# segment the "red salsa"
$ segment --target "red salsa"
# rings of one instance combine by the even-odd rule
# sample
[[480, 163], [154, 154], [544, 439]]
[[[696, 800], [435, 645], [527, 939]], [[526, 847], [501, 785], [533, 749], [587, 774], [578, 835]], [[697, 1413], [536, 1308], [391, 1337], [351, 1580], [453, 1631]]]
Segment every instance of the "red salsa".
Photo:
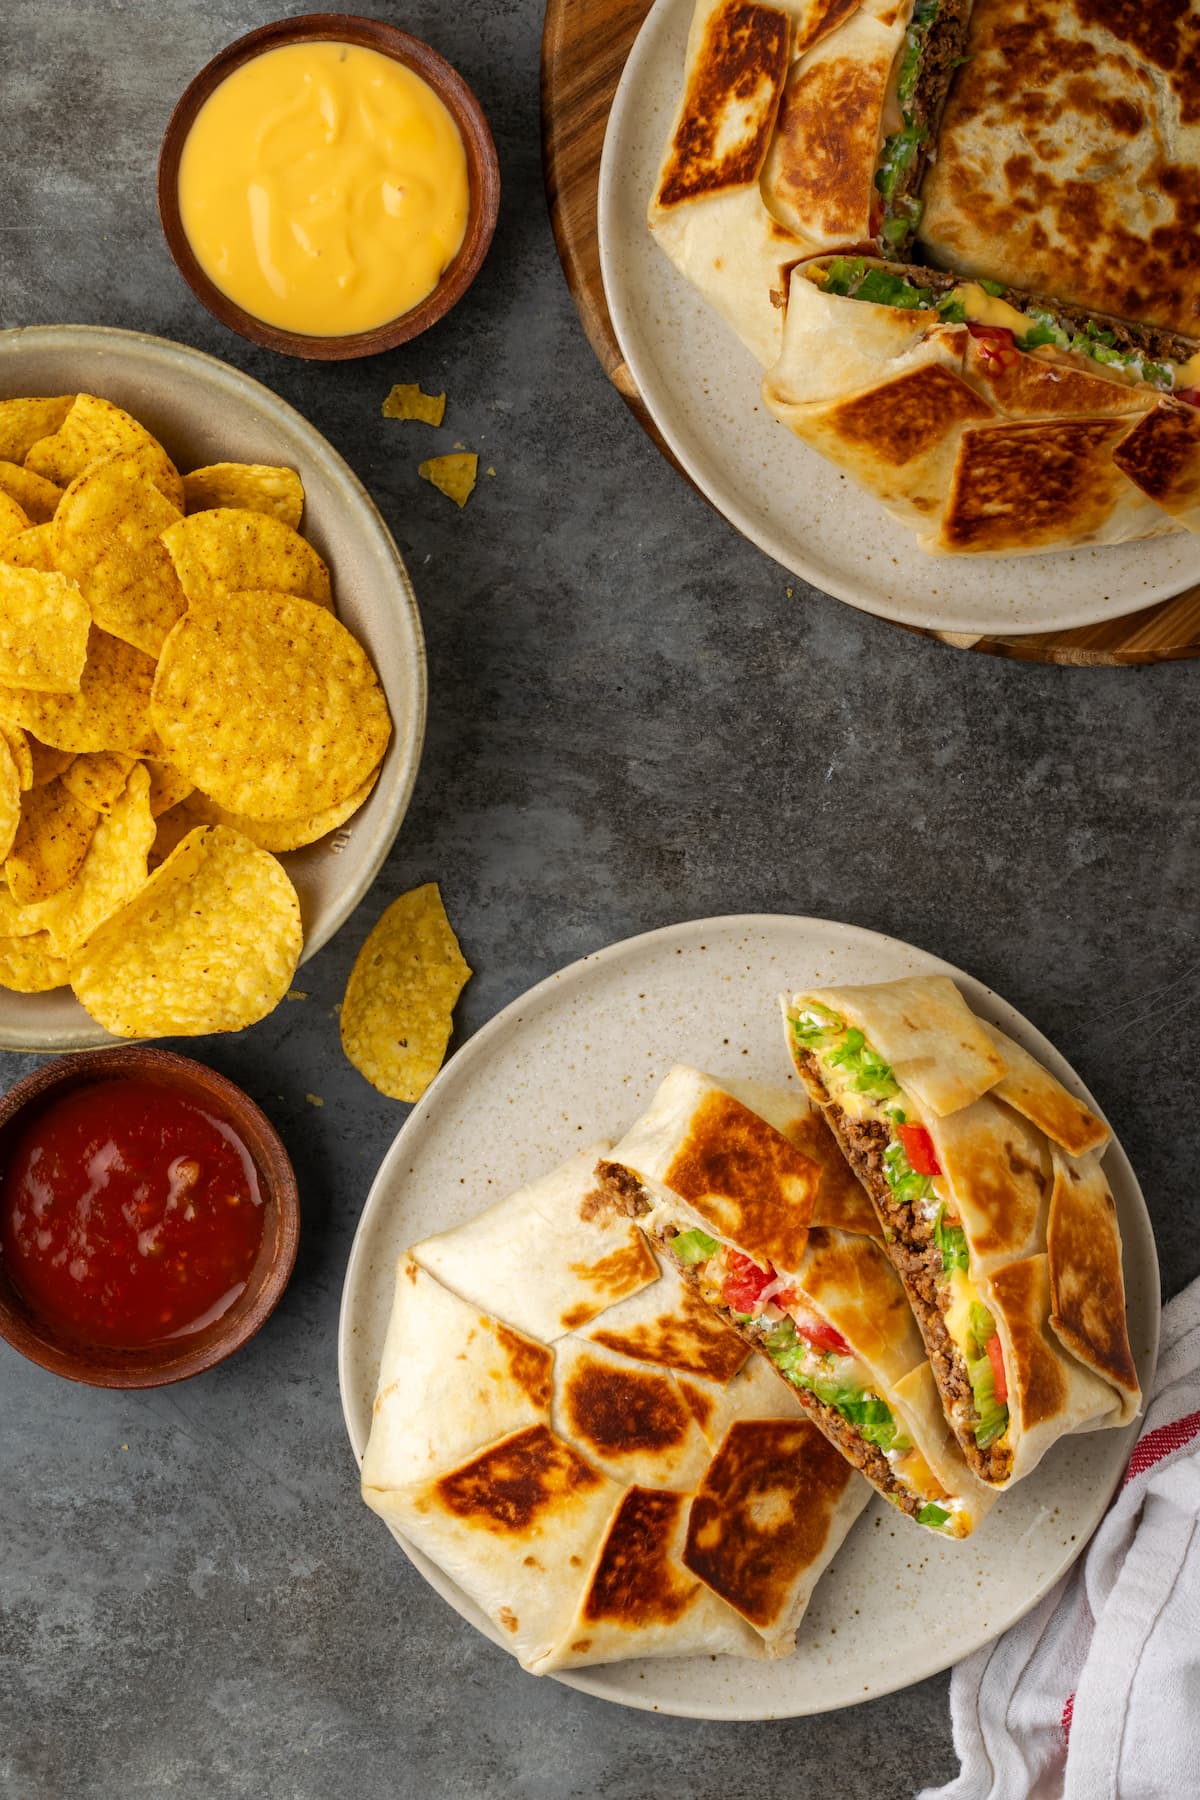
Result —
[[0, 1248], [8, 1275], [31, 1308], [49, 1324], [92, 1344], [131, 1349], [197, 1331], [222, 1315], [244, 1289], [257, 1254], [263, 1229], [263, 1206], [253, 1159], [230, 1123], [174, 1089], [139, 1079], [113, 1079], [74, 1089], [41, 1112], [17, 1141], [4, 1172]]

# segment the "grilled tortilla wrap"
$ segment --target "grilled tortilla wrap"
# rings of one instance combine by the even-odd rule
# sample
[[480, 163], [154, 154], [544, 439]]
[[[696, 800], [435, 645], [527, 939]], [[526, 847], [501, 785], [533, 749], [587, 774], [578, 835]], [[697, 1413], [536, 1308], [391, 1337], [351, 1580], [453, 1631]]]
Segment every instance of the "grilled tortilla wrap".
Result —
[[933, 554], [1020, 554], [1158, 535], [1195, 522], [1200, 481], [1200, 435], [1174, 458], [1183, 471], [1166, 480], [1162, 451], [1145, 442], [1148, 418], [1200, 412], [1188, 403], [1191, 344], [1170, 333], [1088, 315], [1033, 296], [863, 256], [811, 258], [791, 269], [782, 353], [762, 384], [765, 402], [778, 419], [876, 495], [894, 517], [917, 530], [919, 547]]
[[694, 1295], [672, 1267], [661, 1270], [641, 1231], [598, 1190], [592, 1169], [608, 1145], [593, 1145], [554, 1172], [460, 1228], [429, 1239], [401, 1258], [362, 1478], [364, 1500], [410, 1543], [433, 1559], [482, 1610], [525, 1667], [536, 1673], [627, 1657], [708, 1653], [759, 1657], [786, 1654], [817, 1580], [869, 1497], [869, 1489], [805, 1418], [795, 1398]]
[[806, 254], [881, 238], [894, 250], [906, 247], [919, 212], [916, 195], [971, 5], [965, 0], [782, 0], [770, 5], [744, 0], [698, 0], [688, 40], [683, 89], [649, 207], [649, 226], [666, 254], [721, 314], [764, 367], [779, 356], [787, 268]]
[[1126, 1327], [1120, 1244], [1114, 1204], [1096, 1156], [1109, 1141], [1107, 1126], [1006, 1035], [976, 1018], [951, 980], [938, 976], [803, 993], [784, 1001], [788, 1041], [798, 1071], [877, 1207], [888, 1253], [902, 1278], [926, 1346], [948, 1421], [977, 1477], [1001, 1488], [1029, 1473], [1052, 1443], [1070, 1432], [1126, 1423], [1139, 1409], [1140, 1392]]
[[680, 1066], [669, 1072], [648, 1110], [597, 1169], [600, 1180], [657, 1245], [674, 1258], [705, 1302], [771, 1363], [821, 1430], [886, 1498], [920, 1523], [950, 1536], [966, 1536], [988, 1510], [993, 1496], [972, 1478], [945, 1423], [921, 1339], [899, 1280], [876, 1238], [818, 1222], [828, 1206], [845, 1217], [835, 1197], [844, 1184], [845, 1162], [814, 1108], [797, 1092], [730, 1082], [726, 1087], [698, 1071]]
[[1193, 2], [1116, 5], [1111, 0], [979, 0], [973, 11], [964, 64], [958, 71], [939, 129], [936, 155], [924, 185], [920, 241], [934, 263], [1040, 290], [1113, 315], [1142, 319], [1185, 334], [1200, 334], [1200, 241], [1195, 227], [1200, 190], [1200, 113], [1196, 105], [1196, 69], [1200, 43], [1200, 11]]

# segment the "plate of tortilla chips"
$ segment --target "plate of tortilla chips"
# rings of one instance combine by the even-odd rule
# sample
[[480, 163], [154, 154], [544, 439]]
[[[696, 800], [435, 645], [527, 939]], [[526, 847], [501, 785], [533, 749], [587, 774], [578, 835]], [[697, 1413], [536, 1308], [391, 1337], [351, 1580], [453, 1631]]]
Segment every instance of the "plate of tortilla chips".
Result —
[[329, 940], [369, 888], [399, 828], [415, 781], [425, 722], [425, 661], [419, 615], [408, 575], [387, 527], [353, 472], [309, 424], [268, 390], [218, 360], [156, 337], [98, 327], [36, 327], [0, 335], [0, 1047], [55, 1051], [92, 1047], [112, 1040], [239, 1030], [263, 1018], [286, 993], [297, 966]]

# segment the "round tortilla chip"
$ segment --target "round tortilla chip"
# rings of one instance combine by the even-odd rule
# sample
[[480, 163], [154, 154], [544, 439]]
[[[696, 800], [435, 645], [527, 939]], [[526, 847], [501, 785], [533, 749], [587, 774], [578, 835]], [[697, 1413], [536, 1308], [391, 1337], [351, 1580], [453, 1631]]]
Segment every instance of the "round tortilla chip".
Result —
[[31, 569], [43, 573], [51, 573], [55, 570], [53, 531], [49, 524], [33, 525], [10, 538], [0, 546], [0, 563], [6, 563], [18, 568]]
[[222, 808], [260, 820], [296, 820], [338, 805], [362, 786], [381, 759], [392, 732], [386, 698], [364, 649], [334, 615], [302, 600], [271, 592], [246, 592], [192, 605], [165, 642], [154, 679], [150, 721], [173, 765]]
[[17, 463], [0, 459], [0, 492], [4, 492], [18, 504], [35, 526], [47, 522], [53, 517], [62, 495], [62, 490], [56, 485]]
[[73, 882], [84, 861], [98, 823], [99, 811], [76, 798], [61, 777], [28, 793], [22, 802], [20, 824], [4, 865], [11, 895], [18, 904], [27, 907], [56, 894]]
[[104, 750], [120, 750], [135, 756], [152, 747], [148, 710], [155, 665], [151, 657], [93, 625], [87, 639], [87, 656], [77, 694], [40, 693], [27, 688], [10, 687], [0, 690], [0, 712], [30, 731], [43, 744], [72, 754]]
[[245, 509], [273, 516], [294, 529], [299, 528], [304, 502], [304, 489], [299, 475], [291, 468], [237, 463], [219, 463], [195, 470], [183, 476], [186, 514], [190, 515], [217, 508]]
[[108, 1030], [122, 1037], [193, 1035], [239, 1030], [268, 1015], [288, 991], [303, 944], [299, 900], [280, 862], [224, 826], [198, 827], [186, 836], [130, 902], [108, 918], [71, 959], [70, 983], [87, 1012]]
[[8, 686], [56, 695], [78, 694], [87, 654], [91, 618], [89, 606], [74, 582], [62, 574], [0, 564], [0, 682]]
[[444, 909], [436, 883], [428, 883], [400, 897], [387, 908], [364, 942], [349, 976], [340, 1017], [341, 1042], [348, 1060], [383, 1094], [405, 1101], [419, 1100], [442, 1065], [451, 1032], [453, 1006], [471, 974]]
[[63, 488], [100, 459], [115, 454], [138, 453], [162, 493], [182, 512], [183, 500], [183, 481], [163, 448], [146, 428], [117, 405], [94, 395], [78, 394], [58, 429], [32, 444], [24, 460], [28, 469]]
[[363, 785], [342, 801], [315, 814], [299, 819], [263, 821], [227, 811], [196, 789], [183, 801], [183, 808], [191, 813], [196, 823], [221, 823], [239, 831], [262, 849], [279, 855], [313, 844], [339, 827], [356, 812], [369, 796], [378, 778], [378, 766]]
[[54, 558], [63, 575], [76, 582], [97, 626], [156, 658], [169, 631], [186, 608], [186, 598], [159, 536], [180, 516], [179, 509], [161, 493], [137, 455], [117, 455], [102, 459], [73, 481], [63, 497], [54, 522]]
[[13, 398], [0, 401], [0, 459], [22, 464], [33, 445], [50, 434], [57, 432], [74, 403], [76, 395], [48, 398]]
[[0, 987], [23, 993], [42, 993], [67, 985], [68, 980], [68, 965], [65, 959], [54, 954], [48, 933], [40, 931], [27, 937], [0, 939]]
[[329, 571], [320, 556], [292, 526], [269, 514], [245, 508], [222, 507], [193, 514], [165, 529], [161, 538], [189, 602], [194, 603], [234, 592], [265, 591], [289, 594], [331, 609], [332, 593]]

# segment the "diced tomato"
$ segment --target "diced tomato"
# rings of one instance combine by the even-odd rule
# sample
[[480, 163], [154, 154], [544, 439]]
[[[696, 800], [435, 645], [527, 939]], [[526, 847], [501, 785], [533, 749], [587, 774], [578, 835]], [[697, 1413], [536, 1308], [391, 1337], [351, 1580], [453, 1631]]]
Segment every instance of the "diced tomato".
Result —
[[992, 1366], [995, 1398], [1002, 1403], [1007, 1403], [1008, 1393], [1002, 1350], [998, 1331], [987, 1340], [986, 1350]]
[[826, 1322], [811, 1315], [794, 1320], [797, 1332], [803, 1338], [818, 1352], [834, 1352], [844, 1355], [850, 1354], [850, 1346], [840, 1334]]
[[750, 1258], [733, 1249], [726, 1252], [727, 1271], [722, 1290], [723, 1300], [733, 1311], [744, 1314], [752, 1312], [763, 1290], [775, 1280], [775, 1271], [769, 1268], [765, 1271]]
[[922, 1125], [900, 1124], [896, 1129], [911, 1168], [916, 1173], [923, 1176], [936, 1176], [942, 1173], [929, 1132]]
[[1200, 387], [1188, 387], [1174, 390], [1173, 397], [1194, 406], [1200, 407]]
[[1016, 347], [1014, 333], [1007, 328], [985, 325], [969, 321], [968, 328], [973, 338], [979, 341], [980, 354], [984, 361], [1000, 369], [1011, 367], [1015, 364], [1020, 354]]

